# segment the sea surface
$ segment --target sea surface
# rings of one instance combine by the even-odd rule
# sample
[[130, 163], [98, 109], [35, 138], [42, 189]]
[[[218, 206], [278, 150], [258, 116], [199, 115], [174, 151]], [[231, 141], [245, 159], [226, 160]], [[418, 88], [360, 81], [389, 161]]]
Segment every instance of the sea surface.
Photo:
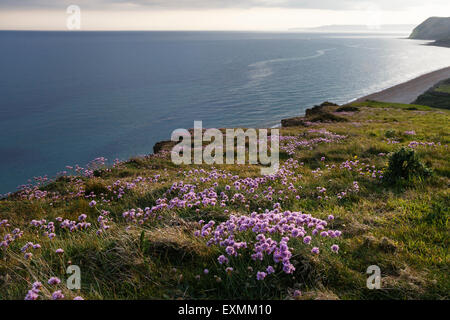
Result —
[[303, 114], [305, 109], [326, 100], [341, 103], [392, 86], [428, 72], [450, 65], [450, 49], [423, 45], [425, 41], [405, 40], [406, 34], [331, 34], [217, 32], [5, 32], [0, 32], [0, 193], [15, 191], [18, 185], [26, 183], [29, 178], [47, 174], [51, 176], [65, 169], [66, 165], [83, 165], [97, 157], [104, 156], [111, 161], [151, 153], [155, 142], [170, 138], [171, 131], [178, 128], [192, 128], [194, 120], [202, 120], [204, 127], [261, 127], [278, 125], [280, 119]]

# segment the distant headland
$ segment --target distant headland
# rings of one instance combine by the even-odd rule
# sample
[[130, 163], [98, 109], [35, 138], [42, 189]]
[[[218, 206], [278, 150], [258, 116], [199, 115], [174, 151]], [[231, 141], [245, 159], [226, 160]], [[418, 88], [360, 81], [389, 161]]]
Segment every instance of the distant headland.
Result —
[[426, 40], [435, 40], [431, 45], [450, 47], [450, 17], [430, 17], [414, 29], [409, 38], [411, 39]]

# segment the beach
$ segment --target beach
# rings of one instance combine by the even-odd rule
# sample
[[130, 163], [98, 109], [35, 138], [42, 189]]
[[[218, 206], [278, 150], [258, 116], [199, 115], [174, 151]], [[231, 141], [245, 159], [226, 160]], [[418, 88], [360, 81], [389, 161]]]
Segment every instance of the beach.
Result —
[[417, 98], [419, 96], [439, 82], [446, 79], [450, 78], [450, 67], [446, 67], [423, 75], [411, 80], [389, 88], [366, 96], [360, 98], [351, 102], [363, 102], [367, 100], [373, 100], [383, 102], [403, 103], [408, 104], [414, 102]]

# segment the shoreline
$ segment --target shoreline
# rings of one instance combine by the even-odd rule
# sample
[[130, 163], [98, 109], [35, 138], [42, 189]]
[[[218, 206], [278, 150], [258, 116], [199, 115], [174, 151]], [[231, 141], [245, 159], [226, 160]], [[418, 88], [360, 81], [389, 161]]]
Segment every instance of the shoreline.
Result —
[[409, 104], [413, 103], [418, 97], [439, 82], [446, 79], [450, 78], [450, 66], [445, 68], [439, 69], [425, 74], [408, 81], [399, 84], [374, 93], [364, 96], [348, 102], [347, 104], [362, 102], [369, 100], [373, 100], [381, 102], [387, 102]]

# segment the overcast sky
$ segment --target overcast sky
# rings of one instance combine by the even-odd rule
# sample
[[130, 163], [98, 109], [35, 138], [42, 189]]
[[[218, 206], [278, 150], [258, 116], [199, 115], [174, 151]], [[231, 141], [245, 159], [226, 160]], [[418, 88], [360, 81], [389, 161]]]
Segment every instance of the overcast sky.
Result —
[[359, 0], [127, 0], [0, 0], [0, 29], [66, 30], [66, 21], [69, 15], [66, 10], [69, 5], [77, 5], [81, 10], [81, 30], [283, 30], [299, 27], [310, 27], [333, 24], [366, 24], [370, 25], [387, 24], [417, 24], [430, 16], [450, 16], [450, 0], [375, 0], [371, 1]]

